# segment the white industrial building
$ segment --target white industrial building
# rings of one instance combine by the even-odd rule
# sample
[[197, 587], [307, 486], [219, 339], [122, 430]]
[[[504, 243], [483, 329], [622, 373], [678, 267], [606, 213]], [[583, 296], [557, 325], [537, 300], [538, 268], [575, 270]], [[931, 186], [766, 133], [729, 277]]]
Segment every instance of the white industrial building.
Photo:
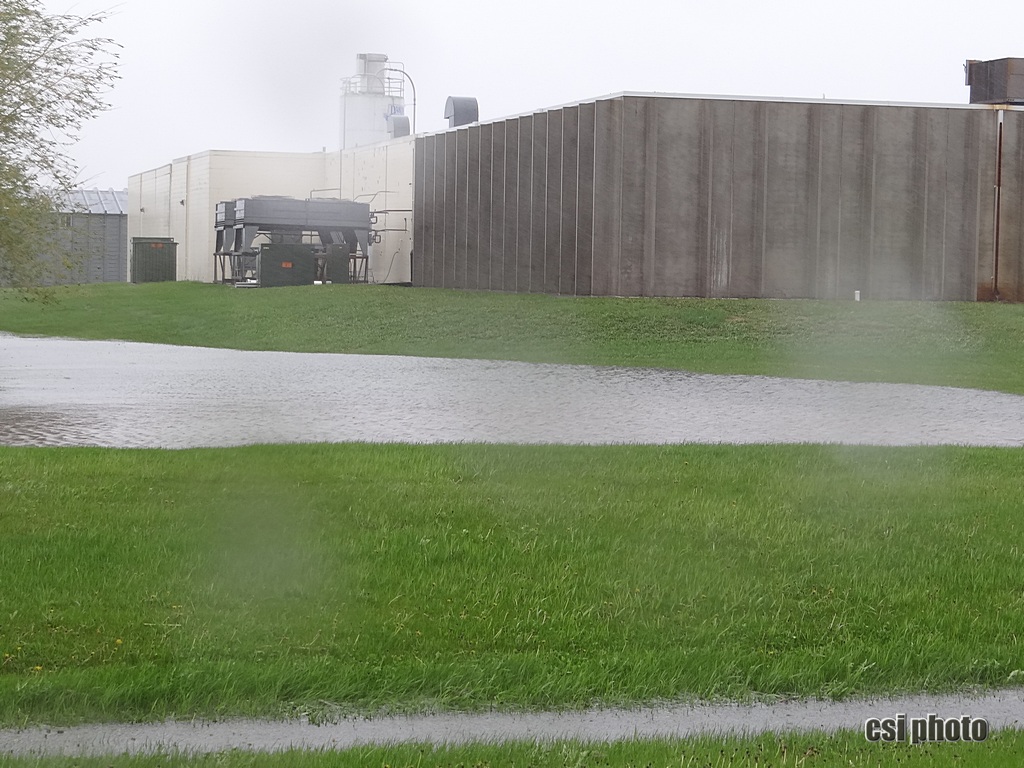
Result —
[[344, 80], [341, 95], [341, 150], [299, 153], [209, 150], [174, 160], [169, 164], [131, 176], [128, 188], [128, 237], [170, 237], [177, 243], [177, 279], [209, 282], [214, 280], [215, 208], [218, 202], [262, 195], [288, 196], [298, 198], [336, 198], [368, 203], [375, 218], [374, 230], [380, 240], [371, 247], [367, 272], [371, 282], [410, 282], [411, 274], [414, 143], [404, 116], [404, 92], [400, 79], [386, 73], [401, 74], [401, 70], [387, 66], [387, 57], [381, 54], [360, 54], [357, 58], [357, 74]]
[[[315, 153], [204, 152], [130, 178], [128, 212], [130, 237], [172, 237], [177, 243], [177, 279], [215, 281], [216, 204], [261, 195], [341, 199], [368, 204], [372, 231], [366, 275], [370, 282], [403, 282], [420, 286], [584, 295], [983, 300], [1024, 300], [1024, 59], [967, 62], [971, 105], [890, 104], [667, 94], [620, 93], [481, 124], [473, 98], [450, 97], [444, 111], [450, 130], [413, 137], [396, 77], [405, 73], [378, 54], [362, 54], [341, 91], [341, 150]], [[229, 252], [248, 257], [255, 236], [291, 245], [280, 232], [233, 220], [233, 232], [245, 242]]]

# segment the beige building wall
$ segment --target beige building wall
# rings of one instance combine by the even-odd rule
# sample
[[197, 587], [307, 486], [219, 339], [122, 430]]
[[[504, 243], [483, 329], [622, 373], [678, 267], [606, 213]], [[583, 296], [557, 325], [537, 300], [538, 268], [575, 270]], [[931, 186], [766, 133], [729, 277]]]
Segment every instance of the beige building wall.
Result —
[[172, 237], [178, 244], [178, 279], [209, 282], [214, 278], [213, 253], [215, 248], [214, 211], [216, 203], [224, 200], [261, 195], [283, 195], [306, 199], [314, 189], [324, 186], [325, 153], [295, 153], [243, 152], [212, 150], [177, 159], [167, 166], [129, 177], [129, 237]]
[[381, 241], [372, 245], [369, 266], [372, 282], [411, 282], [412, 222], [415, 138], [410, 136], [378, 144], [336, 152], [329, 155], [326, 170], [327, 188], [318, 192], [314, 197], [334, 197], [368, 203], [376, 221], [373, 226]]
[[169, 203], [171, 192], [171, 183], [172, 165], [168, 164], [130, 177], [128, 188], [128, 237], [168, 237], [170, 232], [170, 214]]
[[299, 198], [339, 198], [369, 203], [381, 241], [370, 246], [369, 270], [373, 282], [409, 282], [410, 274], [414, 140], [410, 138], [345, 151], [308, 153], [243, 152], [210, 150], [174, 160], [171, 164], [137, 174], [129, 179], [128, 237], [172, 237], [178, 244], [177, 279], [207, 282], [214, 280], [214, 208], [219, 201], [262, 195], [279, 195]]

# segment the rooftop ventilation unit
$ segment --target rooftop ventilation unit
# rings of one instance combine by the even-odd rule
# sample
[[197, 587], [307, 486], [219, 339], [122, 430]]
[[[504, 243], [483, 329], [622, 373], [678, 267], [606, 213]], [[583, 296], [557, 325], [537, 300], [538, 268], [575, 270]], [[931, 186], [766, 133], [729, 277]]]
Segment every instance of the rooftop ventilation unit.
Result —
[[449, 120], [449, 127], [451, 128], [478, 122], [479, 118], [479, 111], [477, 99], [474, 97], [461, 97], [449, 96], [446, 102], [444, 117]]
[[1024, 103], [1024, 58], [1005, 58], [987, 61], [969, 60], [965, 63], [966, 83], [970, 88], [970, 104], [1003, 104]]
[[392, 139], [411, 135], [410, 122], [409, 117], [402, 115], [393, 115], [388, 117], [387, 123], [389, 134]]

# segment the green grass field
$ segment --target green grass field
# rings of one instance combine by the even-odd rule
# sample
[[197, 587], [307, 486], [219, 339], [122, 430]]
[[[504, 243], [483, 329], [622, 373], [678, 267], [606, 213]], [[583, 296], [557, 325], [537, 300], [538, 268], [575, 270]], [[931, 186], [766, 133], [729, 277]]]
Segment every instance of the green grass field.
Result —
[[370, 286], [333, 286], [247, 290], [207, 284], [166, 283], [143, 285], [106, 284], [55, 289], [53, 302], [29, 302], [13, 290], [0, 291], [0, 329], [18, 333], [118, 339], [231, 348], [416, 355], [676, 368], [703, 372], [756, 374], [865, 381], [889, 381], [985, 388], [1024, 394], [1024, 307], [1018, 304], [582, 298]]
[[701, 738], [686, 740], [625, 741], [611, 744], [564, 742], [549, 744], [508, 744], [434, 747], [430, 746], [366, 747], [333, 752], [310, 751], [273, 754], [250, 754], [239, 752], [201, 756], [160, 755], [144, 757], [6, 759], [0, 755], [0, 768], [260, 768], [283, 768], [298, 765], [314, 768], [508, 768], [750, 768], [874, 768], [879, 765], [904, 767], [931, 766], [938, 768], [1018, 768], [1024, 749], [1024, 737], [1019, 731], [998, 732], [982, 743], [902, 744], [868, 744], [860, 733], [770, 735], [752, 738]]
[[1010, 449], [886, 449], [797, 446], [559, 447], [318, 445], [168, 452], [89, 449], [0, 449], [0, 584], [1, 722], [149, 719], [236, 714], [272, 716], [306, 712], [325, 717], [351, 712], [573, 707], [670, 699], [850, 695], [1019, 685], [1024, 679], [1020, 630], [1024, 601], [1019, 485], [1024, 453]]
[[[0, 448], [0, 725], [235, 715], [335, 717], [350, 712], [563, 707], [701, 697], [845, 696], [1019, 686], [1024, 682], [1024, 585], [1019, 486], [1024, 454], [1010, 449], [891, 449], [790, 446], [561, 447], [339, 445], [172, 451]], [[210, 285], [87, 286], [57, 290], [49, 303], [0, 290], [0, 329], [13, 332], [259, 349], [427, 355], [666, 367], [703, 371], [972, 386], [1024, 394], [1024, 314], [1018, 305], [977, 304], [581, 299], [357, 286], [245, 291]], [[1017, 764], [1022, 742], [1013, 732], [981, 745], [884, 749], [859, 736], [802, 737], [814, 752], [780, 751], [780, 739], [641, 744], [473, 747], [461, 752], [403, 750], [301, 755], [305, 763], [404, 765], [744, 765], [762, 748], [780, 765]], [[290, 758], [229, 754], [179, 764], [274, 765]], [[100, 763], [11, 761], [2, 766]]]

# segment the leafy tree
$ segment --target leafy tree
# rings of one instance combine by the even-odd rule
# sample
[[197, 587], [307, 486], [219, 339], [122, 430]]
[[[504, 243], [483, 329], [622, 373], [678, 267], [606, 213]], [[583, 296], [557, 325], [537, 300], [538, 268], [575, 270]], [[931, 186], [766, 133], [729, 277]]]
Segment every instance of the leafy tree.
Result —
[[78, 172], [67, 154], [85, 122], [108, 107], [103, 97], [117, 78], [116, 67], [119, 46], [106, 37], [82, 37], [82, 31], [108, 17], [103, 13], [84, 16], [46, 14], [39, 0], [0, 0], [0, 283], [27, 286], [38, 282], [46, 266], [38, 256], [55, 224], [57, 203], [73, 186]]

